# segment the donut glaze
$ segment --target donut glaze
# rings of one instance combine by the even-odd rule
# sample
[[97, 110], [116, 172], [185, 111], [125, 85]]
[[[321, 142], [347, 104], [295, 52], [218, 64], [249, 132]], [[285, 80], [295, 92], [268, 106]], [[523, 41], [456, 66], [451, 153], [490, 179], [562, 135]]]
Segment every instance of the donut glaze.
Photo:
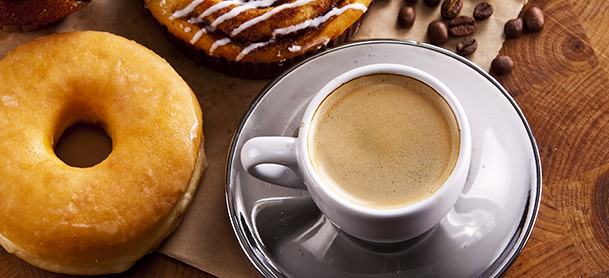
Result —
[[[0, 177], [0, 244], [8, 251], [38, 267], [55, 272], [74, 274], [101, 274], [122, 272], [132, 266], [139, 258], [152, 251], [174, 230], [197, 188], [206, 161], [203, 149], [202, 112], [196, 97], [190, 88], [166, 61], [143, 46], [118, 36], [100, 32], [87, 31], [49, 35], [19, 46], [0, 61]], [[65, 129], [78, 121], [101, 125], [112, 140], [112, 151], [106, 159], [91, 167], [83, 168], [68, 166], [54, 154], [54, 145]]]

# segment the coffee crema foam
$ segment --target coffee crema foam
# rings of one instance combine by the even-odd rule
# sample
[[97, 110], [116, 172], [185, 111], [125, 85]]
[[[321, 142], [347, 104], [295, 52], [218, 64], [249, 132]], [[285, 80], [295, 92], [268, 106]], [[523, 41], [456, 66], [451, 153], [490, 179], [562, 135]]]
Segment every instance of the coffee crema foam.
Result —
[[392, 74], [374, 74], [354, 79], [339, 87], [325, 99], [316, 112], [307, 141], [313, 166], [318, 174], [330, 188], [355, 204], [377, 209], [392, 209], [409, 206], [431, 196], [447, 180], [456, 164], [460, 145], [459, 128], [454, 114], [448, 104], [434, 89], [414, 78]]

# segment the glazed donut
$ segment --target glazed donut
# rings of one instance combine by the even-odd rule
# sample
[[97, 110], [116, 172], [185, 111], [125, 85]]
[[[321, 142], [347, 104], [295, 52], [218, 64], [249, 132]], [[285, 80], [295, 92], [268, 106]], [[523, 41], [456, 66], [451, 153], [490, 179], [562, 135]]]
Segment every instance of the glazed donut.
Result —
[[[206, 164], [203, 148], [202, 113], [196, 97], [188, 85], [166, 61], [145, 47], [121, 37], [103, 32], [87, 31], [49, 35], [19, 46], [0, 61], [0, 177], [0, 244], [9, 252], [40, 268], [55, 272], [73, 274], [101, 274], [122, 272], [132, 266], [139, 258], [152, 251], [175, 229], [197, 188]], [[80, 122], [100, 124], [112, 140], [112, 149], [107, 158], [92, 167], [82, 168], [67, 165], [54, 154], [54, 145], [67, 127]]]

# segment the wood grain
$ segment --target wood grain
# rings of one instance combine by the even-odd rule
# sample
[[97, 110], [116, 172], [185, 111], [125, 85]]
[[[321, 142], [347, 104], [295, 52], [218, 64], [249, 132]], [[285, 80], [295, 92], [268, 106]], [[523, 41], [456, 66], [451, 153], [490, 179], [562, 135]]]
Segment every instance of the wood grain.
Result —
[[527, 34], [517, 39], [506, 40], [499, 54], [511, 56], [516, 66], [511, 74], [497, 78], [513, 96], [527, 118], [539, 146], [543, 171], [543, 194], [537, 222], [530, 239], [522, 254], [508, 270], [504, 277], [609, 277], [609, 164], [609, 95], [607, 91], [609, 76], [607, 72], [609, 32], [609, 1], [578, 1], [540, 0], [528, 2], [527, 6], [537, 5], [545, 12], [546, 24], [541, 33]]

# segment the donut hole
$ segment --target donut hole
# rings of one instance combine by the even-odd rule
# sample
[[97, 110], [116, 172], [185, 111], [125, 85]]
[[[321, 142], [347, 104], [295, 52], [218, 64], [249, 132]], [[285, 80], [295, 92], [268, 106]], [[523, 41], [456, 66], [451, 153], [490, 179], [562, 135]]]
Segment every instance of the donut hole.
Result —
[[86, 168], [94, 166], [100, 163], [108, 157], [112, 150], [112, 141], [110, 137], [102, 126], [98, 124], [84, 122], [80, 122], [72, 125], [65, 129], [55, 144], [54, 151], [58, 158], [68, 165], [75, 167]]

